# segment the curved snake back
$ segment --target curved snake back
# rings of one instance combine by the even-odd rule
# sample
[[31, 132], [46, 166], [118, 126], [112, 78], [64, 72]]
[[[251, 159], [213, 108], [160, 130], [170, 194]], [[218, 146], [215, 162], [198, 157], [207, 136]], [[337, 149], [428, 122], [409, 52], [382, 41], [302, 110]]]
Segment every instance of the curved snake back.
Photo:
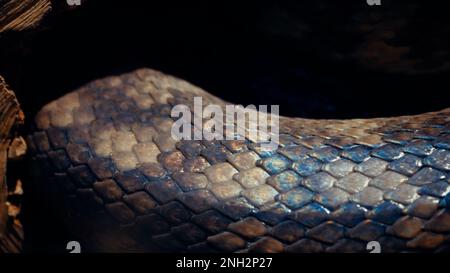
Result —
[[340, 120], [317, 120], [280, 117], [280, 144], [277, 150], [267, 150], [250, 140], [202, 141], [176, 141], [169, 135], [174, 120], [169, 116], [173, 106], [181, 103], [192, 106], [193, 96], [202, 96], [204, 102], [224, 106], [225, 102], [186, 82], [149, 69], [141, 69], [129, 74], [97, 80], [45, 106], [36, 117], [36, 131], [27, 138], [34, 161], [38, 164], [42, 182], [37, 185], [50, 195], [72, 229], [84, 239], [83, 245], [93, 251], [141, 251], [312, 252], [365, 252], [367, 241], [380, 241], [382, 251], [442, 251], [448, 248], [450, 225], [450, 179], [450, 109], [420, 115], [389, 118]]

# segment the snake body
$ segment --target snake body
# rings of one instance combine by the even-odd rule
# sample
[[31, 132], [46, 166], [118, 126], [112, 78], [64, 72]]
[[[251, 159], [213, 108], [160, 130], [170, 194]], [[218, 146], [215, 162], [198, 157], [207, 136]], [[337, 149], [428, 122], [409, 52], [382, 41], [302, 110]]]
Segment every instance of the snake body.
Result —
[[28, 144], [41, 178], [38, 186], [49, 196], [73, 232], [83, 239], [81, 245], [92, 251], [178, 251], [201, 252], [365, 252], [368, 242], [379, 241], [382, 252], [419, 251], [447, 251], [450, 240], [450, 109], [420, 115], [370, 119], [322, 120], [280, 117], [279, 147], [275, 150], [268, 150], [249, 139], [216, 141], [194, 140], [175, 141], [169, 133], [174, 120], [170, 115], [171, 108], [178, 104], [192, 105], [193, 96], [202, 96], [203, 102], [224, 107], [225, 102], [183, 80], [148, 69], [141, 69], [130, 73], [94, 81], [44, 106], [35, 118], [36, 128], [28, 138]]

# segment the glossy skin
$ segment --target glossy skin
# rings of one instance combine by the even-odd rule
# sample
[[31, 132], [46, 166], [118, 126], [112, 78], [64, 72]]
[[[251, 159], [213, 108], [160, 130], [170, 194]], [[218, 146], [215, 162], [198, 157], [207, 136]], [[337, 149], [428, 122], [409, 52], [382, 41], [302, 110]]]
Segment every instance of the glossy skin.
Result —
[[204, 102], [224, 106], [225, 102], [186, 82], [149, 69], [142, 69], [131, 73], [95, 81], [45, 106], [36, 117], [36, 131], [27, 138], [34, 162], [38, 163], [42, 188], [51, 198], [70, 228], [83, 239], [82, 245], [93, 251], [143, 251], [306, 252], [365, 252], [367, 243], [375, 240], [380, 243], [382, 252], [419, 251], [445, 251], [449, 242], [450, 222], [450, 133], [450, 109], [420, 115], [362, 120], [316, 120], [280, 117], [280, 145], [276, 151], [265, 150], [251, 141], [176, 141], [169, 136], [173, 120], [170, 116], [172, 106], [180, 103], [191, 105], [194, 96], [202, 96]]

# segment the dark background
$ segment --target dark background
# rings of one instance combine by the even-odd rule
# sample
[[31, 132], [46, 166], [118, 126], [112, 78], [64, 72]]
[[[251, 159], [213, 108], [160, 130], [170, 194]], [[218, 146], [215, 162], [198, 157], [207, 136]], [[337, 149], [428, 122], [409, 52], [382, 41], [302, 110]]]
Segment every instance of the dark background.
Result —
[[[150, 67], [183, 78], [228, 101], [244, 104], [279, 104], [282, 115], [321, 118], [370, 117], [413, 114], [449, 107], [449, 72], [439, 68], [449, 59], [450, 35], [446, 10], [437, 3], [416, 2], [412, 13], [410, 6], [413, 1], [383, 1], [380, 7], [368, 6], [365, 0], [344, 1], [303, 1], [289, 2], [259, 1], [113, 1], [88, 0], [75, 10], [51, 14], [37, 30], [7, 34], [0, 38], [0, 72], [16, 92], [29, 121], [42, 105], [94, 79], [108, 75], [127, 72], [140, 67]], [[395, 47], [406, 46], [412, 50], [399, 60], [390, 61], [390, 53], [374, 47], [372, 53], [379, 61], [361, 60], [361, 56], [353, 56], [366, 41], [366, 36], [376, 31], [380, 32], [393, 31], [395, 37], [381, 40]], [[420, 64], [392, 72], [390, 68], [407, 59], [419, 60]], [[358, 30], [363, 24], [373, 27], [370, 31]], [[406, 22], [401, 28], [396, 26], [399, 20]], [[65, 1], [59, 1], [56, 7], [65, 5]]]

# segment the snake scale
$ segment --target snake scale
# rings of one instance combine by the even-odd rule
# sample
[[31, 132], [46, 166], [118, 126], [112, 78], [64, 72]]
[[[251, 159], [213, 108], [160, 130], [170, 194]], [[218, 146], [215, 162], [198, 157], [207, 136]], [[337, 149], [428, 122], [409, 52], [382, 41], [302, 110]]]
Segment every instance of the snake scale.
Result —
[[387, 118], [339, 120], [321, 120], [280, 117], [280, 131], [279, 144], [276, 150], [266, 149], [249, 139], [216, 141], [192, 140], [175, 141], [169, 133], [174, 120], [169, 113], [175, 104], [192, 105], [193, 96], [202, 96], [203, 102], [224, 106], [225, 102], [183, 80], [149, 69], [141, 69], [130, 73], [94, 81], [44, 106], [35, 119], [35, 129], [27, 139], [43, 195], [50, 199], [72, 232], [82, 238], [81, 245], [90, 251], [273, 252], [365, 252], [368, 241], [379, 241], [382, 252], [448, 251], [450, 237], [450, 109], [418, 115]]

